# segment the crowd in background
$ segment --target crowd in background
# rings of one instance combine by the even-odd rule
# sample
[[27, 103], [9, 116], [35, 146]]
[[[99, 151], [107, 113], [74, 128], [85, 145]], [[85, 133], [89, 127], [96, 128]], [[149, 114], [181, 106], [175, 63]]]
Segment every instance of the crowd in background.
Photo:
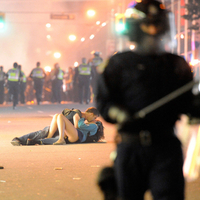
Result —
[[[14, 103], [13, 108], [18, 104], [30, 104], [51, 103], [63, 103], [67, 101], [74, 102], [85, 103], [87, 104], [93, 101], [93, 99], [95, 92], [93, 81], [95, 80], [96, 68], [103, 60], [102, 59], [99, 52], [95, 52], [94, 57], [90, 59], [82, 58], [82, 62], [79, 66], [75, 67], [61, 68], [58, 63], [54, 63], [54, 68], [49, 71], [44, 71], [41, 63], [41, 67], [39, 62], [36, 63], [36, 67], [33, 69], [29, 75], [25, 75], [23, 71], [23, 67], [15, 62], [12, 69], [10, 69], [7, 73], [3, 71], [3, 66], [1, 66], [0, 71], [0, 104], [7, 104], [13, 101], [13, 95], [11, 91], [12, 87], [10, 84], [13, 80], [11, 76], [13, 75], [13, 70], [18, 69], [19, 73], [18, 81], [13, 82], [15, 86], [18, 83], [17, 98], [16, 103]], [[42, 79], [42, 84], [38, 83], [39, 79]], [[86, 83], [86, 87], [82, 87], [85, 85]], [[84, 81], [87, 79], [89, 81]]]

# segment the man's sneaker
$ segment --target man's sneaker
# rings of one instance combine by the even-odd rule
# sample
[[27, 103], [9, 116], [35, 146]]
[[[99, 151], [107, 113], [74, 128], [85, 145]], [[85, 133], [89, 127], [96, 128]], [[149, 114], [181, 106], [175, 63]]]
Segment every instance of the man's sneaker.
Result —
[[12, 145], [15, 146], [20, 146], [21, 144], [20, 140], [18, 139], [20, 138], [15, 137], [17, 138], [14, 138], [11, 142]]

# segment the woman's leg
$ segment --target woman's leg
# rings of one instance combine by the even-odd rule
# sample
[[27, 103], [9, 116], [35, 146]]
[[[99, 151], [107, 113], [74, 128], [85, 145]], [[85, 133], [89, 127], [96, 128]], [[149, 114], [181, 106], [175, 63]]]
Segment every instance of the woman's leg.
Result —
[[57, 123], [57, 118], [59, 115], [60, 114], [55, 114], [53, 117], [52, 121], [51, 122], [49, 132], [47, 138], [52, 138], [54, 134], [58, 128]]
[[59, 141], [58, 139], [57, 143], [61, 143], [64, 142], [64, 136], [66, 135], [68, 138], [69, 142], [76, 142], [78, 139], [78, 133], [76, 129], [70, 121], [65, 117], [61, 114], [60, 113], [57, 117], [57, 122], [59, 133]]

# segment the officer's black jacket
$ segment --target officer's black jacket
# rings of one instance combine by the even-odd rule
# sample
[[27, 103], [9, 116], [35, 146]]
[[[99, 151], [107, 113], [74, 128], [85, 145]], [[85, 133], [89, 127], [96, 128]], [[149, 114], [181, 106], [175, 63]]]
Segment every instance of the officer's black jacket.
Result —
[[[120, 132], [131, 132], [143, 130], [157, 131], [157, 132], [173, 127], [176, 121], [181, 113], [186, 114], [192, 113], [194, 112], [192, 91], [190, 91], [150, 113], [142, 120], [134, 120], [132, 117], [136, 112], [149, 105], [170, 93], [193, 80], [193, 75], [190, 67], [182, 57], [169, 53], [165, 53], [158, 55], [140, 55], [131, 51], [115, 54], [109, 60], [103, 72], [99, 75], [98, 79], [97, 88], [96, 105], [102, 116], [107, 122], [116, 123], [116, 121], [112, 120], [108, 115], [108, 111], [111, 106], [116, 106], [127, 111], [130, 116], [129, 120], [120, 128]], [[196, 116], [200, 115], [197, 111]]]

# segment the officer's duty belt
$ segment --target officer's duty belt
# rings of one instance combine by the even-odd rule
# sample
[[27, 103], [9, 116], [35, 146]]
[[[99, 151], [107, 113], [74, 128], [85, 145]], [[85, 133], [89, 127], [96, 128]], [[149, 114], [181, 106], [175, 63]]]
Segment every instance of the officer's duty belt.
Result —
[[[148, 146], [152, 145], [152, 139], [154, 144], [155, 143], [162, 141], [161, 140], [166, 140], [175, 136], [172, 128], [162, 131], [160, 131], [161, 137], [159, 137], [159, 134], [156, 134], [156, 138], [152, 136], [151, 132], [147, 130], [142, 130], [137, 133], [131, 134], [133, 133], [120, 133], [122, 140], [123, 143], [126, 143], [139, 144], [143, 146]], [[162, 136], [162, 139], [161, 138]]]
[[152, 140], [151, 133], [148, 131], [141, 131], [137, 134], [131, 134], [123, 133], [121, 134], [122, 142], [125, 143], [140, 144], [143, 146], [150, 146], [152, 144]]

